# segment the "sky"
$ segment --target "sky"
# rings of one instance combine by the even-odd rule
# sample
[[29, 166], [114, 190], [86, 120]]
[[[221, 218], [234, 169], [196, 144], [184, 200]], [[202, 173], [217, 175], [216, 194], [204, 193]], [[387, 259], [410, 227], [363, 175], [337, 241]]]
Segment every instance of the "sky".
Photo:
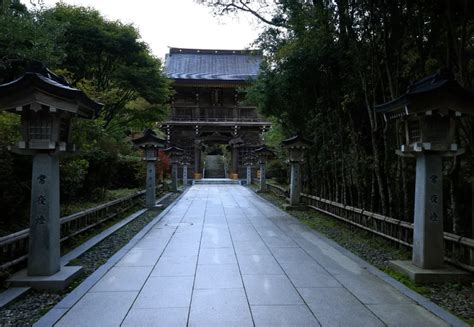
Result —
[[[260, 28], [256, 20], [248, 15], [241, 14], [237, 17], [216, 17], [211, 13], [211, 9], [193, 0], [135, 0], [131, 1], [119, 0], [63, 0], [63, 3], [92, 7], [100, 11], [109, 20], [119, 20], [125, 23], [131, 23], [138, 28], [143, 40], [148, 43], [154, 55], [163, 59], [169, 47], [213, 49], [244, 49], [250, 47], [252, 42], [257, 38]], [[42, 0], [47, 7], [54, 6], [59, 0]]]

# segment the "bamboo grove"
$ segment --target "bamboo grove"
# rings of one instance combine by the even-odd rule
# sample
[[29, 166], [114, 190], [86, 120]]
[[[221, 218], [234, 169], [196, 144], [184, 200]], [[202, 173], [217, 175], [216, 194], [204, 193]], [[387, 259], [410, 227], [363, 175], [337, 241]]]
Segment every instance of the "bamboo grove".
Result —
[[[210, 4], [217, 14], [230, 14], [243, 11], [255, 15], [266, 27], [254, 45], [264, 50], [266, 62], [259, 80], [251, 93], [263, 113], [274, 118], [281, 126], [282, 138], [298, 131], [315, 142], [305, 169], [305, 186], [308, 192], [328, 199], [408, 221], [413, 219], [414, 168], [415, 160], [398, 157], [394, 151], [401, 146], [401, 126], [387, 126], [383, 120], [374, 113], [374, 105], [389, 101], [404, 93], [410, 83], [442, 69], [451, 72], [463, 86], [472, 89], [474, 80], [474, 3], [468, 0], [319, 0], [309, 1], [286, 0], [273, 3], [245, 1], [215, 2]], [[466, 151], [465, 155], [444, 161], [446, 215], [445, 230], [472, 237], [471, 195], [473, 186], [473, 148], [474, 134], [472, 121], [464, 119], [458, 128], [457, 141]]]

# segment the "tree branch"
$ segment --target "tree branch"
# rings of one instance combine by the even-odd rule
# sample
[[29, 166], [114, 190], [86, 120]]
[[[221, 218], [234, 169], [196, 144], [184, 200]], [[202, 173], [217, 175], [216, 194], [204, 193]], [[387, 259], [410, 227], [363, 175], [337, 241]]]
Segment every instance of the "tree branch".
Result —
[[245, 0], [239, 0], [237, 1], [233, 1], [227, 4], [221, 3], [219, 2], [213, 5], [221, 8], [218, 14], [223, 15], [230, 12], [237, 11], [241, 11], [249, 13], [255, 17], [262, 22], [269, 25], [277, 27], [282, 27], [286, 28], [288, 26], [285, 24], [276, 22], [268, 19], [264, 17], [255, 10], [248, 6]]

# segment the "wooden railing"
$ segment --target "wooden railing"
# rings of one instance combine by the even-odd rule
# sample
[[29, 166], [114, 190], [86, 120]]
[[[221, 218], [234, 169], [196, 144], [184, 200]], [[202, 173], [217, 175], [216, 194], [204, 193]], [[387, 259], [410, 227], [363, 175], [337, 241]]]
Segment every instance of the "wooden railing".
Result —
[[[367, 231], [406, 247], [411, 248], [413, 243], [413, 224], [408, 222], [403, 221], [339, 203], [311, 195], [302, 193], [301, 200], [307, 207], [330, 216]], [[445, 256], [445, 260], [474, 273], [474, 239], [463, 237], [452, 233], [444, 232]], [[285, 198], [289, 197], [289, 191], [284, 187], [269, 183], [267, 183], [268, 189], [277, 195]]]
[[[132, 208], [140, 202], [145, 195], [145, 191], [141, 191], [134, 194], [82, 211], [60, 219], [61, 229], [61, 242], [86, 231], [96, 226], [116, 217], [122, 213]], [[7, 269], [20, 263], [27, 259], [29, 234], [29, 229], [25, 229], [20, 231], [0, 238], [0, 270]], [[156, 190], [160, 191], [163, 189], [163, 185], [159, 185]]]
[[209, 107], [187, 106], [174, 106], [172, 110], [170, 121], [193, 121], [216, 122], [228, 122], [232, 121], [247, 122], [255, 122], [264, 121], [260, 116], [259, 118], [256, 107], [238, 106], [223, 106]]

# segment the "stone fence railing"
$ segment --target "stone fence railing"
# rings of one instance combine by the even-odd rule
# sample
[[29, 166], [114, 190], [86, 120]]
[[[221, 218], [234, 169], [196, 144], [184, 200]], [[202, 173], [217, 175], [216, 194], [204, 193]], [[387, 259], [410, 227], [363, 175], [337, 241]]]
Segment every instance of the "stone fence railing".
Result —
[[[314, 210], [331, 216], [337, 219], [407, 247], [412, 247], [413, 237], [413, 224], [408, 222], [403, 221], [381, 215], [328, 200], [312, 195], [302, 193], [301, 196], [302, 201], [305, 205]], [[474, 239], [467, 238], [452, 233], [444, 232], [445, 254], [445, 259], [449, 262], [474, 273]], [[269, 183], [267, 185], [269, 189], [276, 194], [285, 198], [289, 197], [289, 192], [286, 188]]]
[[[124, 212], [129, 210], [140, 202], [145, 195], [145, 191], [141, 191], [134, 194], [115, 200], [102, 204], [96, 207], [92, 208], [64, 217], [60, 218], [61, 230], [61, 242], [84, 232], [117, 216]], [[20, 263], [26, 260], [28, 252], [29, 229], [25, 229], [6, 236], [0, 237], [0, 270], [7, 269]], [[158, 185], [157, 190], [161, 191], [164, 185]]]

